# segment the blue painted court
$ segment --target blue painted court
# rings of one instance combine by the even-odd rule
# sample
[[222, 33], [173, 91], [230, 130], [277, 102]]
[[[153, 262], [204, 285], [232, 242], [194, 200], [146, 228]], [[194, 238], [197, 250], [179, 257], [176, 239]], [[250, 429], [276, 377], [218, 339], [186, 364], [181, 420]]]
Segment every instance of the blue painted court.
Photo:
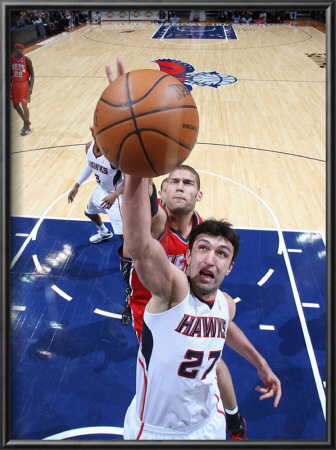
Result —
[[[89, 244], [88, 238], [96, 231], [90, 221], [69, 220], [13, 217], [11, 224], [11, 317], [12, 357], [11, 380], [12, 412], [11, 439], [121, 439], [124, 414], [135, 392], [135, 369], [137, 342], [131, 325], [123, 326], [118, 318], [124, 306], [124, 286], [120, 272], [117, 252], [120, 242], [116, 237], [96, 245]], [[241, 239], [241, 249], [233, 270], [221, 287], [235, 299], [237, 305], [236, 322], [268, 362], [282, 382], [283, 396], [277, 409], [273, 408], [271, 399], [260, 402], [254, 388], [260, 381], [254, 368], [228, 347], [224, 348], [223, 357], [231, 372], [241, 413], [246, 419], [249, 440], [326, 440], [325, 408], [326, 356], [325, 325], [326, 317], [325, 246], [319, 234], [312, 232], [283, 232], [286, 250], [278, 254], [279, 236], [277, 231], [237, 229]], [[33, 232], [37, 223], [36, 239]]]
[[233, 25], [210, 25], [188, 24], [189, 25], [181, 24], [167, 24], [165, 25], [161, 25], [157, 31], [152, 37], [152, 39], [203, 39], [207, 40], [222, 39], [238, 39], [235, 31]]

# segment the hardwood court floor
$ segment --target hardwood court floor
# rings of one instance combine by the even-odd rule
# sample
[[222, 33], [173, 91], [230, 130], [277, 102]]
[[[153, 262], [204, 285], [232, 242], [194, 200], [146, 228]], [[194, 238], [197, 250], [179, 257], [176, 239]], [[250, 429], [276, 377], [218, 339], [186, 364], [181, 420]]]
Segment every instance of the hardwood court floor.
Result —
[[[11, 115], [11, 215], [39, 216], [47, 211], [48, 216], [83, 218], [83, 210], [94, 185], [93, 181], [82, 186], [74, 203], [68, 206], [66, 193], [74, 184], [85, 163], [84, 144], [92, 138], [88, 129], [98, 97], [107, 84], [103, 66], [108, 62], [114, 70], [116, 56], [122, 56], [127, 71], [142, 68], [159, 69], [154, 60], [162, 58], [178, 60], [194, 65], [195, 73], [215, 71], [239, 78], [237, 83], [217, 88], [205, 86], [194, 86], [192, 93], [198, 106], [200, 117], [200, 130], [195, 148], [186, 162], [200, 171], [204, 199], [197, 207], [202, 216], [228, 217], [236, 227], [247, 227], [315, 230], [325, 234], [325, 185], [326, 181], [325, 106], [326, 73], [311, 54], [325, 55], [326, 49], [325, 34], [311, 26], [285, 24], [281, 26], [236, 26], [237, 40], [181, 40], [150, 39], [158, 28], [158, 24], [109, 22], [98, 26], [88, 25], [41, 42], [26, 49], [34, 65], [35, 85], [30, 106], [32, 134], [20, 137], [21, 121], [14, 110]], [[155, 179], [159, 185], [162, 178]]]

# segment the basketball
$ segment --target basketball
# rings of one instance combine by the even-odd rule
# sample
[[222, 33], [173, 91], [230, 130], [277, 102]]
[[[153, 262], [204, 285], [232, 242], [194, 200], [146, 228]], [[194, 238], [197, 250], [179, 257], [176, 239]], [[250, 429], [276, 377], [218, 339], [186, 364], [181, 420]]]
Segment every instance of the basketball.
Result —
[[123, 74], [114, 80], [103, 92], [96, 106], [94, 114], [94, 137], [101, 151], [113, 166], [130, 175], [151, 178], [169, 173], [172, 169], [186, 160], [194, 147], [197, 138], [199, 126], [199, 119], [197, 107], [189, 90], [178, 80], [174, 77], [158, 70], [140, 69]]

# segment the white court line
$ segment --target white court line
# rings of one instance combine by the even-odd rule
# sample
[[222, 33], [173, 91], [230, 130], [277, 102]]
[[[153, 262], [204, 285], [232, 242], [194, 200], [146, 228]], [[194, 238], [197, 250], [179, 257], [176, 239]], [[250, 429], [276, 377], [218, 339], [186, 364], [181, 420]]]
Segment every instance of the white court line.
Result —
[[[211, 46], [215, 45], [226, 44], [228, 41], [227, 34], [225, 34], [225, 39], [218, 39], [216, 40], [221, 42], [204, 42], [206, 39], [203, 40], [195, 39], [196, 42], [199, 47]], [[175, 45], [179, 47], [182, 47], [187, 44], [178, 45], [182, 43], [178, 42], [175, 42], [179, 40], [177, 39], [166, 39], [163, 44], [168, 44]], [[166, 35], [170, 29], [170, 28], [174, 26], [172, 23], [167, 29], [163, 36], [158, 40], [158, 41], [162, 42], [165, 38]], [[192, 26], [197, 27], [194, 25], [189, 24], [185, 23], [187, 24], [183, 24], [183, 26]], [[194, 40], [191, 38], [189, 38], [189, 40]], [[238, 37], [237, 35], [237, 39], [238, 41]], [[203, 41], [201, 42], [198, 41]]]
[[260, 286], [261, 286], [266, 283], [267, 280], [271, 277], [274, 272], [274, 270], [273, 269], [269, 269], [267, 273], [264, 276], [257, 284]]
[[234, 299], [235, 304], [236, 303], [237, 303], [241, 301], [241, 298], [237, 297]]
[[258, 199], [265, 207], [268, 211], [272, 217], [275, 223], [276, 227], [276, 232], [277, 230], [279, 240], [278, 249], [277, 253], [279, 254], [283, 253], [283, 249], [285, 249], [285, 244], [280, 224], [276, 216], [272, 210], [269, 206], [264, 200], [251, 190], [249, 189], [245, 186], [240, 183], [228, 178], [221, 175], [216, 174], [209, 172], [197, 169], [198, 172], [206, 174], [220, 178], [228, 181], [232, 183], [245, 190]]
[[15, 311], [24, 311], [26, 310], [26, 306], [14, 306], [16, 305], [12, 306], [12, 310]]
[[69, 430], [47, 437], [41, 440], [59, 440], [71, 438], [75, 437], [80, 436], [95, 434], [119, 435], [123, 436], [123, 428], [118, 427], [99, 426], [95, 427], [87, 427]]
[[32, 257], [36, 268], [38, 272], [42, 272], [43, 270], [39, 262], [38, 258], [36, 254], [35, 253]]
[[94, 311], [94, 313], [99, 314], [104, 316], [113, 318], [120, 319], [122, 318], [122, 315], [120, 314], [113, 313], [109, 312], [96, 308]]
[[302, 253], [302, 249], [288, 249], [286, 250], [290, 253]]
[[320, 308], [320, 305], [316, 303], [302, 303], [302, 306], [308, 308]]
[[272, 325], [259, 325], [259, 329], [262, 330], [267, 330], [274, 331], [275, 329], [276, 328]]
[[65, 32], [61, 32], [63, 33], [56, 35], [51, 38], [49, 38], [36, 44], [36, 45], [40, 46], [44, 46], [48, 44], [52, 43], [59, 40], [68, 35], [69, 34]]
[[326, 397], [321, 377], [319, 372], [317, 363], [308, 328], [305, 319], [301, 302], [287, 250], [285, 244], [283, 234], [278, 220], [274, 213], [267, 203], [255, 193], [243, 185], [235, 181], [224, 176], [201, 170], [196, 169], [198, 172], [224, 179], [234, 184], [247, 191], [261, 202], [267, 209], [273, 218], [277, 229], [279, 239], [278, 254], [282, 253], [284, 258], [296, 306], [305, 342], [312, 369], [324, 417], [326, 420]]
[[64, 38], [69, 37], [79, 32], [83, 32], [83, 28], [79, 28], [81, 29], [67, 33], [66, 31], [66, 36], [64, 36], [60, 38], [48, 43], [48, 44], [43, 46], [39, 46], [39, 47], [33, 50], [28, 53], [29, 54], [36, 53], [34, 52], [40, 51], [47, 47], [53, 43], [57, 42], [64, 39]]
[[[31, 240], [36, 240], [36, 236], [39, 228], [41, 224], [45, 218], [50, 209], [61, 199], [66, 196], [67, 196], [71, 189], [70, 189], [60, 196], [49, 205], [43, 213], [24, 242], [23, 244], [13, 259], [11, 263], [10, 268], [12, 269], [16, 263]], [[94, 178], [85, 181], [83, 184], [90, 182], [94, 180]]]
[[55, 285], [52, 285], [51, 288], [52, 289], [58, 294], [66, 300], [69, 301], [73, 300], [72, 299], [72, 297], [71, 297]]
[[16, 233], [15, 236], [18, 237], [27, 237], [28, 235], [28, 233]]

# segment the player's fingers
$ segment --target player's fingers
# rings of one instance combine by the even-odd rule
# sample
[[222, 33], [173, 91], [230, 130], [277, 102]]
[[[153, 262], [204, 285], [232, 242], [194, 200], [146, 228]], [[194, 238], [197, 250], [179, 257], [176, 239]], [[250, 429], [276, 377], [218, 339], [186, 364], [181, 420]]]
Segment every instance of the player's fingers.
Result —
[[121, 57], [117, 57], [117, 76], [119, 76], [123, 74], [124, 74], [125, 71], [123, 66], [122, 59]]
[[264, 399], [272, 397], [274, 394], [274, 392], [272, 388], [263, 388], [259, 386], [256, 386], [255, 390], [262, 394], [259, 398], [259, 400], [264, 400]]
[[114, 79], [110, 65], [106, 64], [105, 67], [105, 71], [107, 78], [109, 82], [109, 83], [113, 83], [112, 82]]
[[264, 393], [268, 392], [268, 389], [262, 387], [258, 385], [255, 387], [255, 390], [259, 392]]
[[282, 395], [281, 386], [278, 386], [276, 391], [276, 395], [273, 405], [276, 408], [278, 406], [280, 399]]

